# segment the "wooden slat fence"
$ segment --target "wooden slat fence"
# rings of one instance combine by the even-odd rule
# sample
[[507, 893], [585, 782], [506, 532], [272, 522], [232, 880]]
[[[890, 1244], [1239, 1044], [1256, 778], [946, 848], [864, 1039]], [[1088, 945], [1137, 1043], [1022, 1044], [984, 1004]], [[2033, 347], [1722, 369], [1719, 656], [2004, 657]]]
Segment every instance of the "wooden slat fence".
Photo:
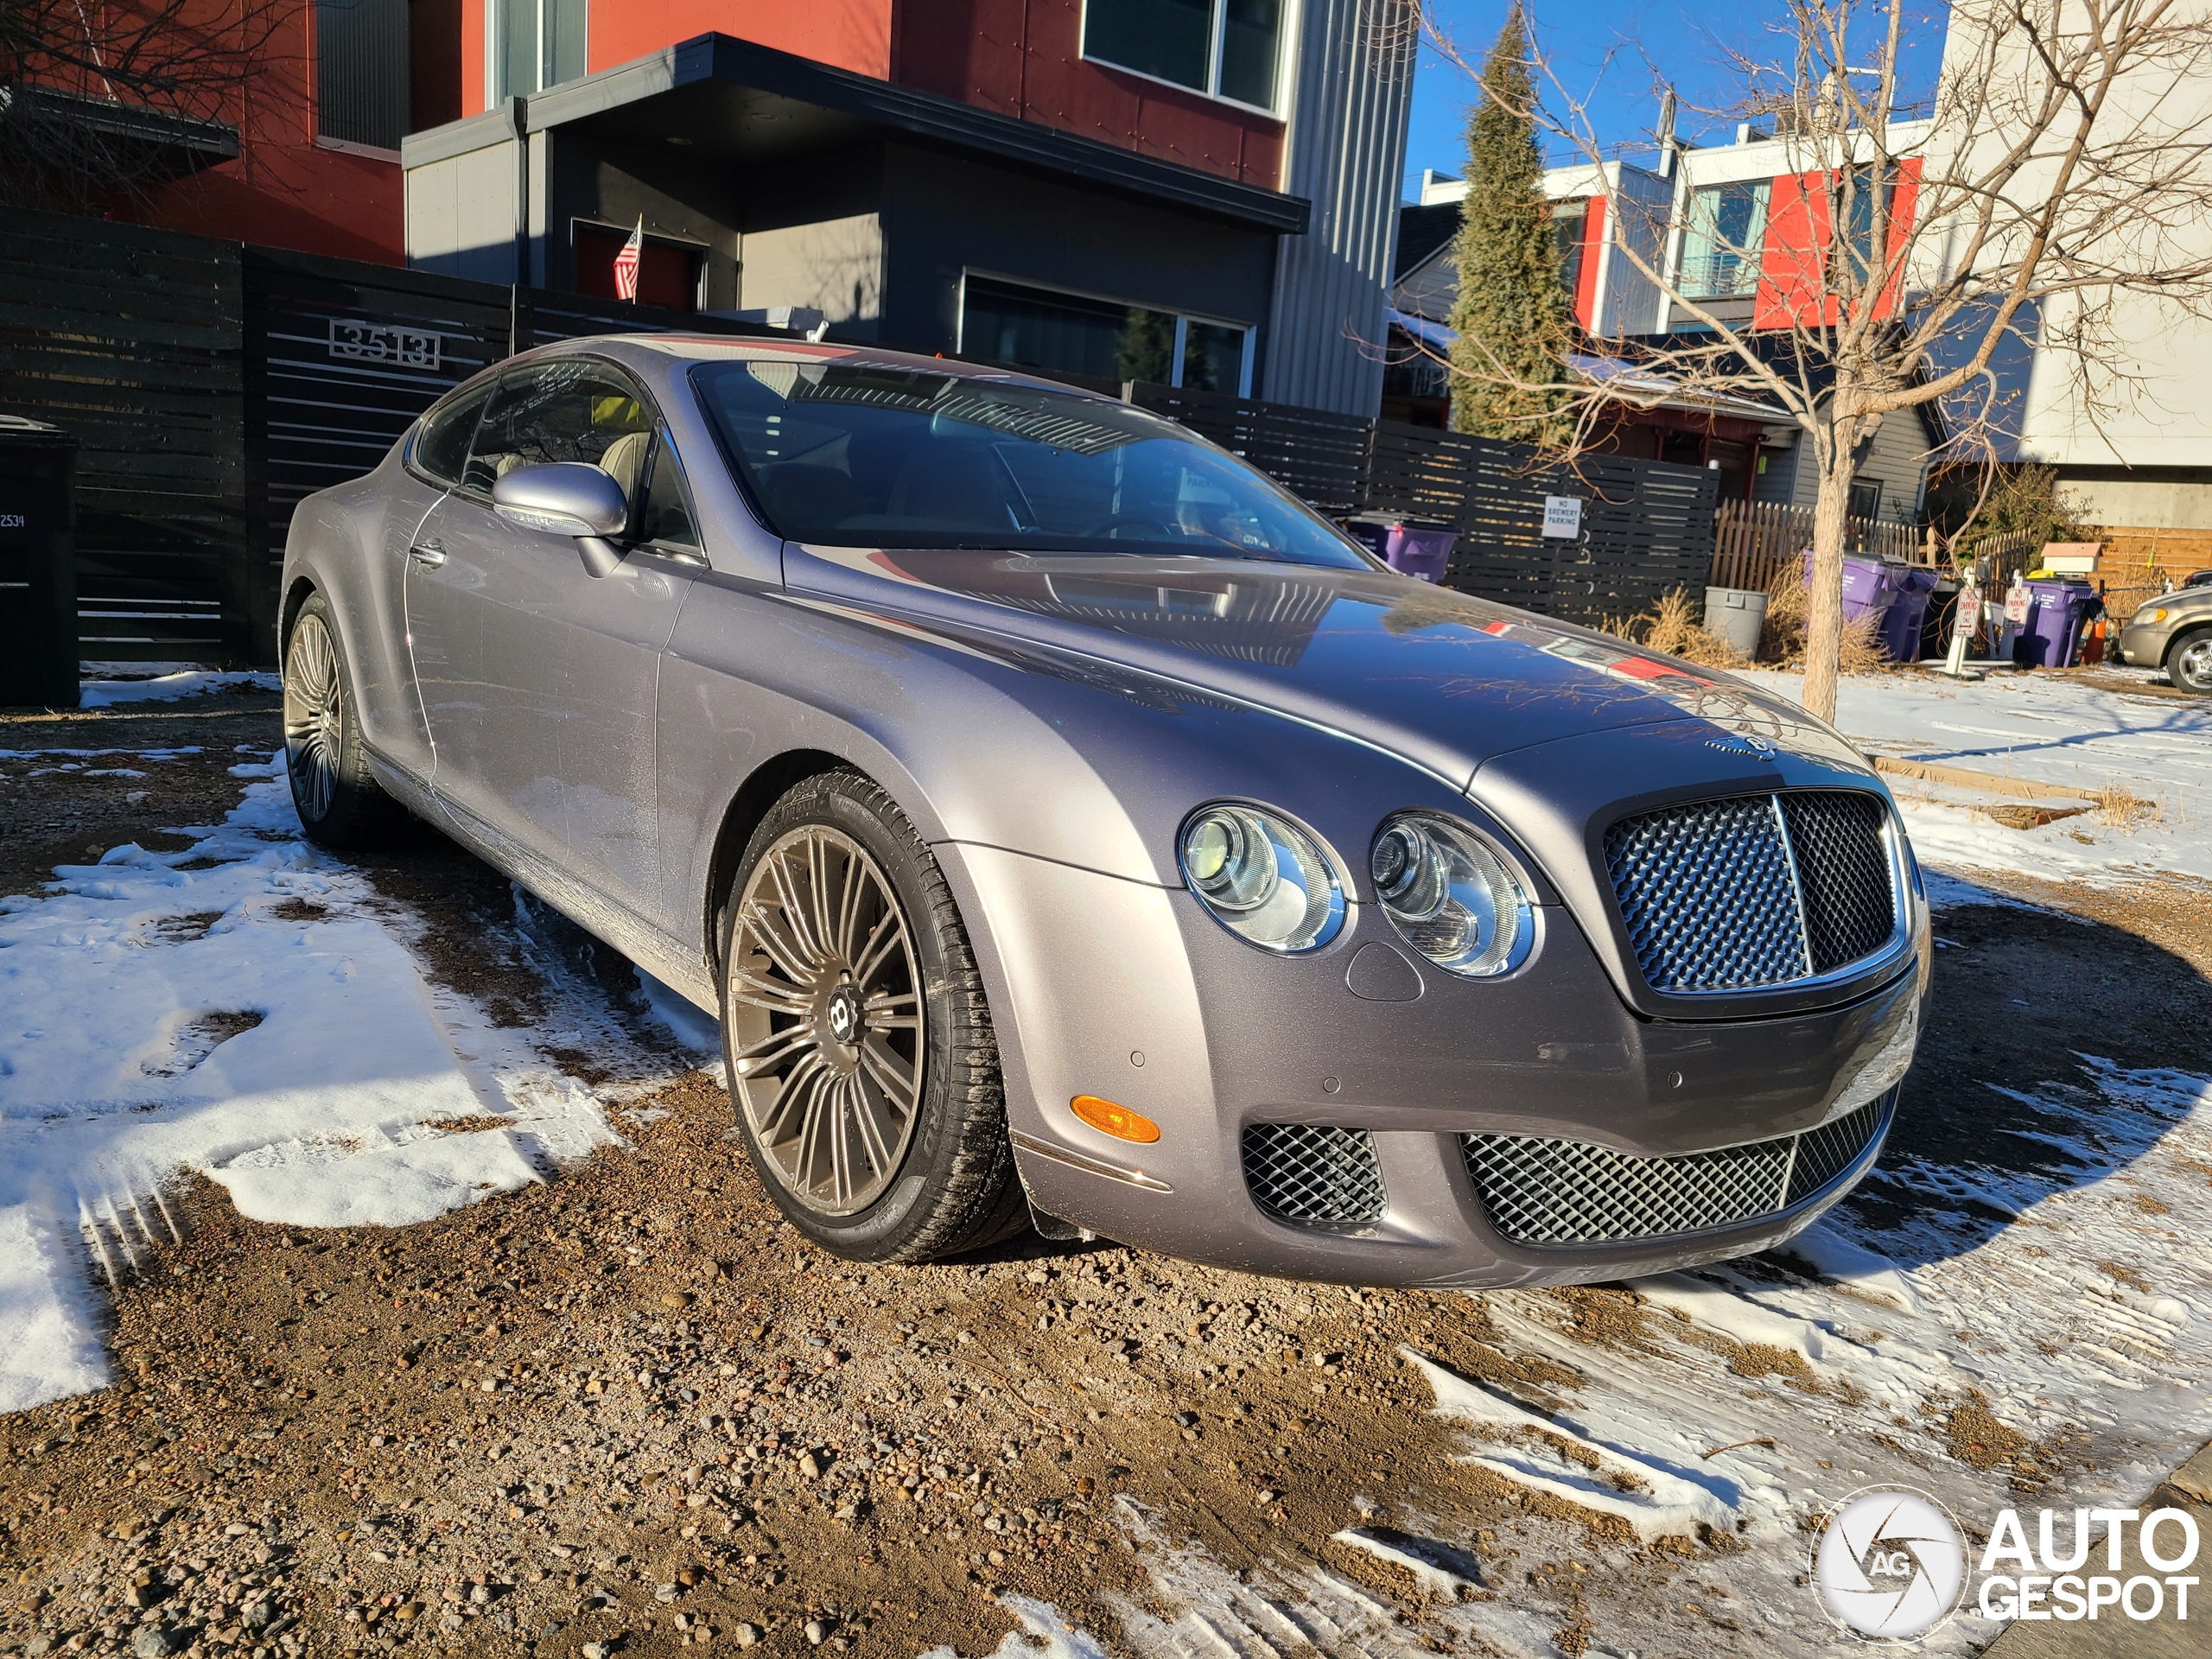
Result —
[[[1764, 591], [1801, 561], [1812, 543], [1814, 514], [1810, 509], [1775, 504], [1731, 502], [1721, 504], [1715, 515], [1714, 548], [1709, 586]], [[1860, 519], [1847, 519], [1847, 551], [1924, 563], [1924, 532], [1913, 526]]]
[[517, 352], [564, 340], [613, 334], [655, 334], [675, 333], [791, 340], [791, 334], [738, 321], [613, 300], [527, 288], [512, 289], [495, 289], [502, 296], [512, 294], [511, 351]]
[[236, 244], [105, 221], [15, 211], [0, 247], [0, 410], [60, 426], [79, 437], [77, 575], [82, 655], [96, 660], [240, 658], [251, 650], [245, 602], [251, 581], [235, 556], [245, 535], [243, 302]]
[[[85, 658], [274, 662], [277, 569], [295, 506], [309, 493], [371, 469], [423, 408], [480, 368], [531, 346], [613, 332], [687, 332], [789, 339], [756, 325], [274, 251], [99, 221], [18, 213], [0, 255], [0, 410], [60, 425], [80, 438], [79, 648]], [[1713, 557], [1714, 474], [1700, 469], [1608, 456], [1543, 468], [1524, 447], [1191, 389], [1083, 382], [1170, 417], [1250, 462], [1325, 515], [1385, 512], [1460, 531], [1450, 584], [1561, 618], [1590, 621], [1642, 612], [1675, 586], [1699, 594]], [[1545, 498], [1554, 494], [1583, 500], [1581, 534], [1569, 541], [1541, 537]]]
[[280, 569], [293, 510], [306, 496], [372, 470], [422, 411], [444, 392], [508, 355], [512, 319], [507, 290], [494, 285], [251, 246], [243, 251], [247, 325], [245, 379], [251, 566], [249, 622], [260, 660], [273, 660]]
[[1128, 401], [1175, 420], [1262, 471], [1324, 514], [1340, 516], [1360, 512], [1365, 505], [1366, 449], [1372, 422], [1356, 416], [1261, 401], [1217, 392], [1134, 382], [1123, 393]]
[[[1535, 451], [1524, 446], [1391, 422], [1377, 422], [1370, 444], [1364, 508], [1454, 528], [1460, 533], [1445, 580], [1452, 587], [1564, 620], [1589, 623], [1639, 614], [1674, 588], [1686, 588], [1697, 601], [1712, 559], [1715, 474], [1707, 469], [1614, 456], [1586, 457], [1573, 465], [1537, 466]], [[1581, 499], [1581, 534], [1573, 541], [1542, 536], [1547, 496]]]

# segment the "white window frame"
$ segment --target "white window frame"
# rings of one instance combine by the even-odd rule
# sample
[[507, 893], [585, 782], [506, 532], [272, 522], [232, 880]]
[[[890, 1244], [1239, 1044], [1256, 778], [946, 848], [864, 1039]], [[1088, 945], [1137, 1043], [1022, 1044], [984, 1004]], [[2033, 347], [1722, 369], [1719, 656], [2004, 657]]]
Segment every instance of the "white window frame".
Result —
[[[546, 60], [546, 0], [486, 0], [484, 12], [486, 22], [486, 110], [497, 108], [505, 99], [518, 92], [526, 97], [548, 89], [542, 83], [525, 89], [500, 88], [499, 79], [504, 50], [504, 28], [509, 7], [525, 3], [532, 8], [535, 21], [533, 60], [537, 67], [537, 79], [542, 82]], [[588, 0], [586, 0], [585, 39], [588, 42]]]
[[1234, 108], [1254, 112], [1279, 122], [1287, 122], [1286, 107], [1296, 52], [1302, 9], [1298, 0], [1286, 0], [1279, 30], [1275, 81], [1270, 105], [1257, 105], [1224, 94], [1217, 90], [1226, 22], [1227, 0], [1209, 0], [1211, 16], [1205, 87], [1196, 87], [1145, 72], [1092, 54], [1088, 44], [1089, 14], [1093, 0], [1084, 0], [1079, 23], [1079, 54], [1083, 61], [1096, 64], [1137, 79]]
[[[1172, 387], [1180, 390], [1188, 325], [1194, 321], [1242, 332], [1242, 346], [1237, 396], [1249, 398], [1255, 364], [1257, 325], [1211, 314], [1185, 311], [1176, 308], [1038, 280], [986, 269], [963, 267], [956, 287], [956, 354], [965, 355], [967, 284], [970, 276], [1046, 294], [1055, 294], [1107, 305], [1166, 312], [1176, 318], [1171, 351]], [[1049, 378], [1050, 371], [1035, 371]]]

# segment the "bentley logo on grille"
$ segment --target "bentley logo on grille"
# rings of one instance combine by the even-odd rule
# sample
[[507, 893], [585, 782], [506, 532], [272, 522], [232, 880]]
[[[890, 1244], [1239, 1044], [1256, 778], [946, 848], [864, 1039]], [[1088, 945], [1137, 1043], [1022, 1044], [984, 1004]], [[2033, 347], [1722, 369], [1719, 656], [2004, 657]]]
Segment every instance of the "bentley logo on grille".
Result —
[[1770, 762], [1777, 758], [1777, 751], [1772, 744], [1755, 735], [1745, 735], [1738, 743], [1713, 740], [1708, 741], [1707, 746], [1724, 753], [1741, 755]]

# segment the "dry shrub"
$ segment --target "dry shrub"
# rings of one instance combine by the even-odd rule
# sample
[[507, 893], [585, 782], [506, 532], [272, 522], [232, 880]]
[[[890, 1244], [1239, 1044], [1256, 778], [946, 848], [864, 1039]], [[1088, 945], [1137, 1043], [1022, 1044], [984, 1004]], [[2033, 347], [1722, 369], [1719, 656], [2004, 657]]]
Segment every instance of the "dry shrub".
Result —
[[2137, 795], [2121, 785], [2108, 782], [2098, 793], [2094, 810], [2097, 821], [2101, 824], [2131, 833], [2143, 822], [2158, 817], [2158, 809], [2154, 802]]
[[1700, 665], [1720, 668], [1736, 668], [1746, 665], [1746, 658], [1730, 644], [1694, 620], [1692, 605], [1684, 588], [1676, 588], [1664, 594], [1655, 607], [1638, 616], [1624, 619], [1606, 619], [1600, 626], [1604, 632], [1649, 649]]
[[[1794, 566], [1776, 577], [1768, 588], [1769, 603], [1763, 624], [1758, 660], [1786, 668], [1803, 667], [1809, 595], [1799, 570]], [[1865, 618], [1846, 622], [1840, 645], [1840, 671], [1847, 674], [1871, 672], [1886, 667], [1891, 661], [1878, 637], [1877, 618]]]

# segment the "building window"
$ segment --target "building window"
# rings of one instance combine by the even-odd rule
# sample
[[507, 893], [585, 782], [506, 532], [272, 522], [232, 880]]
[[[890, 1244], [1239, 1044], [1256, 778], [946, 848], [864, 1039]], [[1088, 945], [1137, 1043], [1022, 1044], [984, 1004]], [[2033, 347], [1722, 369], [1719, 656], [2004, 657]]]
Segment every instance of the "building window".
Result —
[[582, 77], [586, 72], [586, 0], [488, 0], [490, 99], [495, 104], [512, 95], [531, 93]]
[[1083, 27], [1083, 54], [1084, 58], [1273, 113], [1280, 105], [1286, 0], [1086, 0]]
[[342, 143], [396, 151], [410, 128], [410, 46], [408, 0], [319, 0], [315, 9], [315, 76], [318, 136]]
[[1740, 297], [1755, 294], [1760, 275], [1771, 181], [1763, 180], [1703, 187], [1693, 191], [1681, 256], [1681, 292], [1692, 299]]
[[1589, 198], [1554, 200], [1551, 208], [1563, 285], [1571, 299], [1577, 293], [1586, 238], [1585, 232]]
[[1248, 396], [1253, 341], [1250, 328], [1151, 308], [1033, 288], [971, 275], [963, 283], [960, 351], [968, 357], [1057, 373], [1118, 381], [1141, 381]]
[[1878, 518], [1883, 491], [1883, 481], [1878, 479], [1859, 477], [1853, 480], [1849, 486], [1847, 512], [1852, 518], [1871, 521]]

